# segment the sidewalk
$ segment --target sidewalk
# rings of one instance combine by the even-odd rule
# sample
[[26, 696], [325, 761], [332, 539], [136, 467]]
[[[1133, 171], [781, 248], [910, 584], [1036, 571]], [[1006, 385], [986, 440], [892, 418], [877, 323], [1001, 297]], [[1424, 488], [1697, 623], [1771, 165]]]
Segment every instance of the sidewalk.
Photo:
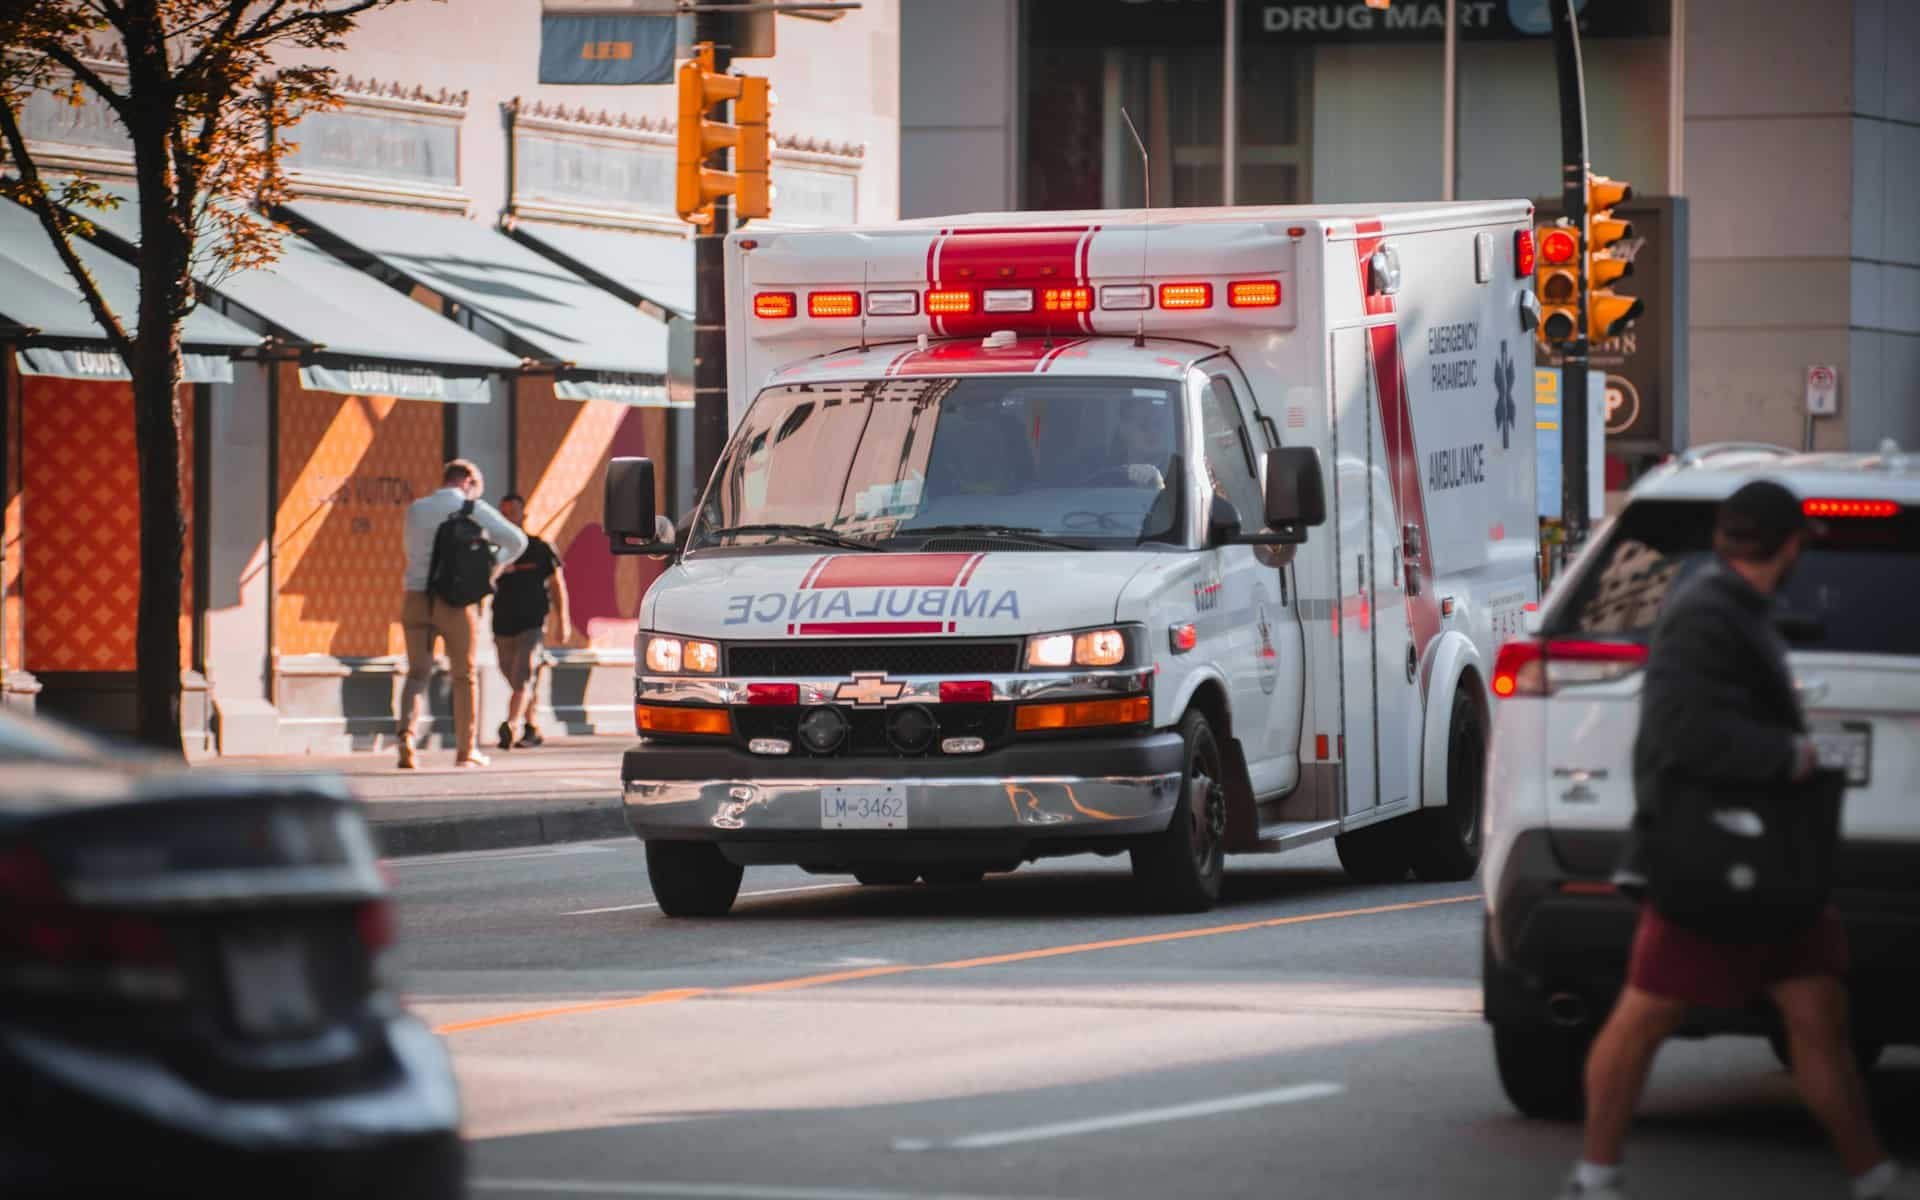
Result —
[[634, 743], [632, 734], [552, 738], [542, 747], [505, 752], [483, 746], [493, 761], [487, 768], [454, 768], [451, 749], [420, 750], [417, 769], [401, 771], [389, 752], [333, 756], [234, 757], [214, 760], [208, 768], [279, 772], [332, 772], [348, 777], [384, 855], [388, 857], [521, 846], [619, 836], [628, 832], [622, 811], [619, 774], [622, 752]]

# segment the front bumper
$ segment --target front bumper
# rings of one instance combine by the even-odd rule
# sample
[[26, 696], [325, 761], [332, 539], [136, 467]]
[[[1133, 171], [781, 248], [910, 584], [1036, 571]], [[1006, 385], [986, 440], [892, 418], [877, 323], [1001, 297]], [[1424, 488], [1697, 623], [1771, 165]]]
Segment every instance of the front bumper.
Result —
[[[1488, 1020], [1521, 1024], [1546, 1024], [1550, 997], [1576, 995], [1592, 1022], [1603, 1018], [1624, 982], [1639, 905], [1619, 892], [1578, 890], [1579, 886], [1604, 883], [1607, 876], [1583, 868], [1620, 860], [1625, 834], [1594, 832], [1555, 836], [1545, 830], [1531, 830], [1516, 838], [1488, 927], [1483, 977], [1484, 1010]], [[1847, 931], [1852, 969], [1848, 978], [1856, 1028], [1866, 1037], [1885, 1042], [1920, 1043], [1920, 879], [1910, 870], [1917, 851], [1911, 846], [1853, 844], [1842, 848], [1833, 900]], [[1759, 1002], [1745, 1011], [1696, 1011], [1683, 1033], [1772, 1033], [1778, 1020], [1768, 1005]]]
[[[843, 758], [769, 758], [729, 747], [645, 742], [626, 753], [622, 774], [627, 823], [640, 838], [719, 842], [735, 860], [805, 862], [879, 858], [941, 857], [938, 846], [969, 842], [976, 858], [1017, 860], [1033, 855], [1037, 842], [1059, 847], [1161, 832], [1171, 819], [1184, 766], [1185, 743], [1177, 732], [1134, 736], [1066, 739], [1017, 744], [976, 756], [915, 759]], [[906, 801], [906, 826], [898, 830], [823, 829], [822, 797], [837, 786], [896, 786]]]

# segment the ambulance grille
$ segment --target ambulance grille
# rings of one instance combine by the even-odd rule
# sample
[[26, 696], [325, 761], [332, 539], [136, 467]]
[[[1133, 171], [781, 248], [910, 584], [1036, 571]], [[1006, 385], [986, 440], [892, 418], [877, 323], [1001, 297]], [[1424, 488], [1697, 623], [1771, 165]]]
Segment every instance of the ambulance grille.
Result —
[[858, 671], [880, 671], [890, 676], [979, 675], [1010, 674], [1019, 669], [1020, 643], [1015, 641], [879, 640], [862, 642], [790, 642], [733, 644], [727, 648], [727, 676], [793, 678], [846, 676]]

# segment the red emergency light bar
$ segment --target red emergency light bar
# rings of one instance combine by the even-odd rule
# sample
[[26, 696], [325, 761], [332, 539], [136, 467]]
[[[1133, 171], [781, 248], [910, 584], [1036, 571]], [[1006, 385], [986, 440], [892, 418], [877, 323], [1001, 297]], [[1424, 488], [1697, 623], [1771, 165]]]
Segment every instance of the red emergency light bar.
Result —
[[1279, 280], [1233, 281], [1228, 287], [1228, 303], [1231, 308], [1262, 308], [1279, 306], [1282, 297], [1281, 286]]
[[1532, 231], [1527, 228], [1514, 232], [1514, 257], [1516, 278], [1528, 278], [1534, 273], [1536, 264], [1536, 250]]
[[853, 291], [811, 292], [808, 297], [808, 316], [816, 318], [834, 318], [853, 317], [860, 314], [861, 294]]
[[973, 291], [969, 289], [936, 289], [926, 292], [925, 310], [930, 315], [959, 315], [968, 314], [974, 311], [975, 299]]
[[1851, 518], [1883, 519], [1893, 517], [1899, 514], [1901, 506], [1893, 502], [1881, 500], [1861, 500], [1817, 498], [1803, 501], [1803, 510], [1806, 516], [1822, 519]]
[[1212, 286], [1207, 283], [1166, 283], [1159, 286], [1160, 307], [1169, 310], [1194, 310], [1210, 308], [1212, 301]]
[[1041, 309], [1046, 312], [1068, 312], [1072, 313], [1089, 312], [1093, 307], [1093, 290], [1089, 287], [1044, 288], [1041, 297]]
[[797, 309], [795, 294], [790, 292], [763, 292], [756, 295], [754, 301], [754, 312], [757, 317], [769, 319], [785, 319], [795, 317]]

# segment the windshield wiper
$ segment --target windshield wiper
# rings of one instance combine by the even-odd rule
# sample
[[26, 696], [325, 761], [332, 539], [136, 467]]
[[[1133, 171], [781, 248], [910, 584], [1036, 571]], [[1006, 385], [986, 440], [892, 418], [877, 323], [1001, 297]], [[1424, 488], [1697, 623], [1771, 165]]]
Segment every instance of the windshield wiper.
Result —
[[789, 537], [859, 551], [884, 552], [884, 548], [872, 542], [843, 535], [818, 527], [796, 524], [768, 523], [750, 523], [706, 531], [706, 538], [717, 538], [738, 535], [769, 535]]
[[1036, 528], [1011, 526], [988, 523], [958, 523], [897, 529], [894, 536], [933, 536], [967, 534], [1010, 539], [1072, 550], [1086, 550], [1091, 547], [1082, 542], [1049, 535]]

